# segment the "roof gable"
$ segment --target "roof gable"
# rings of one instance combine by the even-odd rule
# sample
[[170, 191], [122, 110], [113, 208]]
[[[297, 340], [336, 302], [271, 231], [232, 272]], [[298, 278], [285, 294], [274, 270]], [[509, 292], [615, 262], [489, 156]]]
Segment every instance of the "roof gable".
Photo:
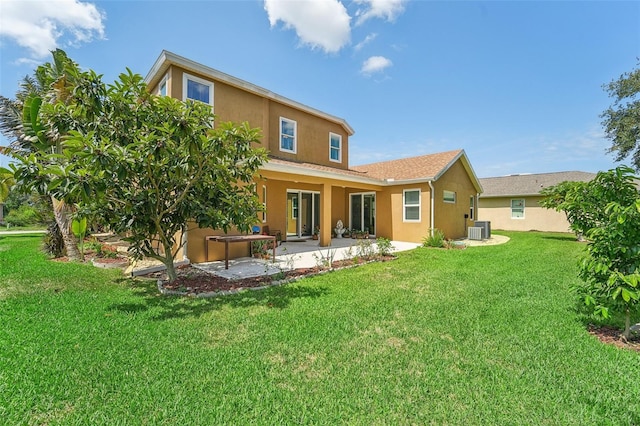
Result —
[[591, 181], [597, 174], [578, 171], [567, 171], [565, 172], [560, 172], [537, 174], [527, 174], [485, 178], [481, 178], [480, 181], [484, 190], [482, 197], [521, 196], [534, 195], [538, 195], [543, 188], [556, 185], [565, 181]]

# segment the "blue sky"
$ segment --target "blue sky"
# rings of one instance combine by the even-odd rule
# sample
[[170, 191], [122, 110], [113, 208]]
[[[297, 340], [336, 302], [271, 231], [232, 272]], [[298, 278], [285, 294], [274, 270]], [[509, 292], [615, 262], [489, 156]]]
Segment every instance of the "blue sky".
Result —
[[[0, 94], [13, 98], [21, 78], [49, 59], [48, 50], [61, 46], [81, 67], [95, 69], [109, 84], [127, 67], [145, 76], [163, 48], [347, 120], [356, 132], [350, 139], [350, 163], [354, 165], [463, 148], [479, 177], [575, 170], [595, 172], [616, 167], [613, 156], [605, 152], [611, 143], [604, 136], [599, 115], [612, 102], [601, 86], [636, 67], [640, 56], [640, 1], [471, 1], [337, 0], [154, 1], [0, 0]], [[0, 158], [0, 165], [7, 165], [7, 158]]]

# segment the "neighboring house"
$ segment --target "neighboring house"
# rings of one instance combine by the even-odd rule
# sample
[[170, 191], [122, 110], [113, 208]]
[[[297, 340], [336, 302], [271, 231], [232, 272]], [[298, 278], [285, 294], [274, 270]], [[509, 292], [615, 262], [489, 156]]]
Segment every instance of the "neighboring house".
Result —
[[[259, 197], [268, 210], [258, 218], [259, 226], [281, 231], [283, 241], [310, 238], [319, 227], [319, 246], [329, 246], [338, 219], [349, 229], [367, 230], [370, 235], [397, 240], [419, 242], [435, 227], [443, 230], [448, 239], [463, 237], [475, 218], [475, 208], [481, 187], [464, 151], [460, 150], [353, 167], [349, 167], [349, 138], [355, 132], [345, 120], [283, 97], [268, 90], [163, 50], [145, 80], [152, 92], [184, 100], [191, 99], [212, 105], [217, 121], [248, 122], [250, 126], [262, 129], [262, 145], [269, 150], [269, 161], [264, 164], [256, 181]], [[221, 234], [211, 229], [193, 229], [188, 232], [185, 256], [194, 263], [223, 257], [221, 244], [209, 244], [209, 259], [205, 259], [205, 236]], [[231, 246], [233, 256], [246, 255], [246, 249]]]
[[533, 230], [555, 232], [569, 232], [569, 224], [564, 213], [541, 207], [539, 203], [543, 197], [540, 195], [540, 191], [544, 188], [556, 185], [565, 181], [591, 181], [597, 174], [577, 171], [562, 172], [537, 174], [526, 174], [486, 178], [480, 179], [484, 192], [479, 196], [479, 210], [478, 215], [481, 221], [491, 221], [491, 229], [526, 231]]

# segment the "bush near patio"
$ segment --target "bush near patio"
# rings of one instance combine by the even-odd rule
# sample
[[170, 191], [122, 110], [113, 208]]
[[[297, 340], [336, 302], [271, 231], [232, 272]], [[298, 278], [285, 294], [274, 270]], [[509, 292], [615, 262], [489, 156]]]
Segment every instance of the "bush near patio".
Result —
[[512, 233], [508, 244], [459, 250], [418, 249], [400, 254], [394, 262], [376, 263], [306, 279], [289, 285], [212, 299], [159, 297], [155, 282], [124, 279], [114, 271], [96, 269], [84, 264], [51, 262], [38, 252], [38, 237], [0, 237], [0, 416], [5, 424], [343, 424], [563, 424], [640, 424], [640, 354], [606, 345], [586, 332], [587, 318], [578, 313], [570, 286], [577, 284], [577, 260], [585, 248], [570, 234]]

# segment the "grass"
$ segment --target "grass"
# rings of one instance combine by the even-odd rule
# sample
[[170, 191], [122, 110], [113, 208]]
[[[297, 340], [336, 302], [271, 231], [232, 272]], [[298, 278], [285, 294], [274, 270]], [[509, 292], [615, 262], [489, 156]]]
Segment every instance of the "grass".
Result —
[[585, 331], [585, 319], [575, 310], [575, 299], [568, 289], [575, 280], [576, 259], [583, 247], [566, 234], [508, 233], [512, 240], [505, 245], [454, 250], [418, 249], [401, 255], [396, 261], [374, 264], [310, 278], [282, 287], [211, 300], [159, 297], [153, 282], [124, 280], [114, 272], [85, 265], [53, 263], [37, 252], [38, 237], [0, 237], [0, 418], [7, 424], [460, 424], [624, 424], [640, 424], [640, 354], [604, 345]]

